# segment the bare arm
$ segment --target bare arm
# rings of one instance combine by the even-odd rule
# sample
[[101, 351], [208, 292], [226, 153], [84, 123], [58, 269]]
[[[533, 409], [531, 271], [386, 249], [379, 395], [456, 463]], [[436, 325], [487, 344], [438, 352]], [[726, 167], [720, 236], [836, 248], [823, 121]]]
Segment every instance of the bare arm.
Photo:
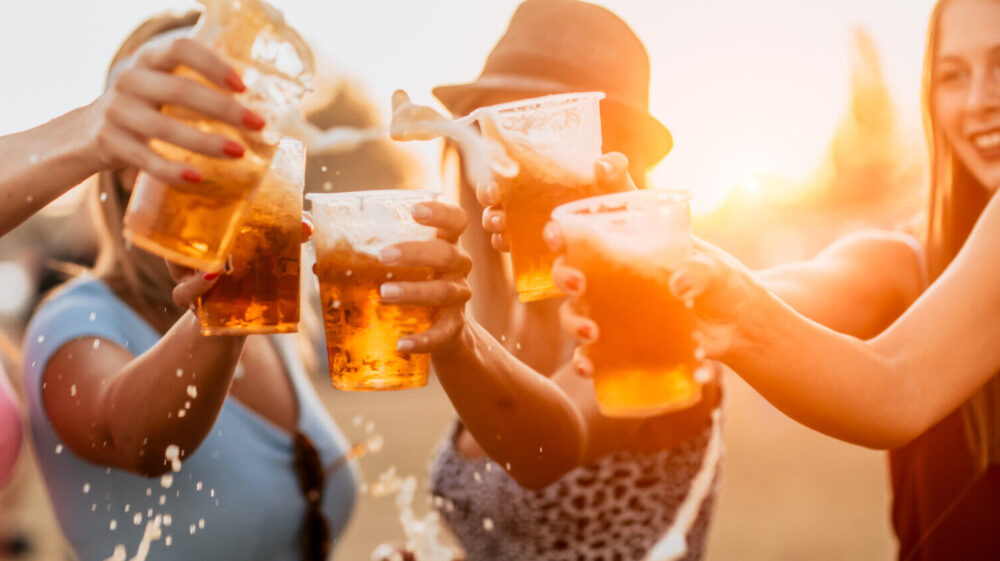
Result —
[[166, 42], [153, 42], [140, 49], [124, 66], [106, 92], [92, 103], [30, 130], [0, 137], [0, 237], [60, 195], [98, 171], [134, 166], [168, 183], [197, 182], [198, 172], [180, 163], [167, 161], [147, 147], [148, 139], [157, 138], [209, 156], [234, 158], [242, 156], [243, 147], [222, 136], [201, 132], [160, 113], [158, 107], [165, 103], [178, 104], [241, 128], [251, 128], [245, 122], [246, 111], [236, 100], [219, 90], [169, 73], [182, 63], [198, 71], [217, 87], [236, 92], [246, 89], [232, 69], [206, 47], [185, 37]]
[[[1000, 369], [1000, 276], [994, 260], [1000, 252], [1000, 198], [993, 197], [966, 244], [948, 269], [916, 303], [884, 333], [867, 342], [835, 333], [799, 316], [735, 267], [722, 277], [704, 277], [689, 268], [690, 292], [676, 290], [679, 295], [696, 296], [696, 308], [705, 323], [702, 333], [707, 349], [722, 358], [772, 403], [793, 418], [831, 436], [870, 447], [889, 448], [907, 443], [952, 411]], [[729, 321], [718, 313], [726, 303], [735, 312]], [[734, 305], [734, 296], [744, 304]]]
[[571, 399], [556, 383], [539, 374], [516, 359], [475, 322], [467, 321], [458, 338], [451, 344], [433, 354], [435, 371], [462, 421], [486, 453], [500, 465], [509, 466], [510, 475], [522, 486], [532, 489], [541, 488], [557, 480], [580, 463], [585, 448], [583, 418]]
[[[43, 397], [46, 409], [56, 431], [70, 449], [88, 461], [122, 469], [145, 476], [162, 474], [171, 468], [164, 458], [167, 446], [176, 444], [186, 457], [193, 453], [210, 431], [225, 400], [244, 341], [243, 337], [202, 337], [196, 316], [187, 312], [153, 348], [136, 358], [112, 342], [102, 341], [95, 350], [93, 338], [77, 339], [63, 346], [50, 361], [45, 371]], [[195, 385], [197, 397], [193, 399], [186, 388]], [[191, 402], [190, 410], [185, 408], [185, 402]]]
[[381, 257], [386, 264], [431, 267], [437, 271], [436, 279], [419, 282], [386, 282], [381, 287], [382, 301], [440, 307], [439, 319], [427, 331], [401, 338], [399, 348], [408, 352], [431, 352], [436, 373], [461, 419], [490, 456], [502, 465], [509, 464], [512, 476], [525, 487], [539, 488], [555, 480], [578, 463], [583, 447], [579, 414], [565, 392], [554, 383], [526, 366], [511, 355], [480, 325], [467, 319], [465, 309], [470, 293], [467, 277], [471, 266], [470, 258], [456, 243], [467, 222], [466, 215], [461, 208], [438, 202], [419, 204], [414, 215], [417, 222], [438, 228], [438, 239], [422, 242], [405, 242], [386, 249]]
[[100, 169], [99, 163], [88, 154], [86, 136], [88, 132], [86, 109], [78, 109], [43, 125], [24, 132], [0, 137], [0, 193], [0, 236], [5, 234], [70, 188], [78, 184]]
[[[198, 319], [192, 312], [186, 312], [152, 348], [137, 357], [113, 342], [89, 337], [75, 339], [62, 346], [47, 364], [42, 379], [43, 402], [53, 427], [69, 448], [88, 461], [125, 470], [145, 476], [162, 474], [171, 468], [164, 454], [169, 445], [178, 445], [182, 459], [192, 454], [208, 434], [220, 411], [228, 393], [234, 371], [245, 342], [245, 337], [206, 337], [201, 335]], [[214, 284], [196, 273], [187, 277], [175, 290], [175, 299], [190, 302]]]
[[816, 257], [808, 261], [777, 266], [757, 273], [761, 284], [800, 314], [835, 331], [863, 338], [874, 337], [897, 319], [918, 296], [923, 288], [922, 268], [915, 245], [916, 241], [902, 234], [887, 232], [869, 231], [850, 235], [835, 242]]

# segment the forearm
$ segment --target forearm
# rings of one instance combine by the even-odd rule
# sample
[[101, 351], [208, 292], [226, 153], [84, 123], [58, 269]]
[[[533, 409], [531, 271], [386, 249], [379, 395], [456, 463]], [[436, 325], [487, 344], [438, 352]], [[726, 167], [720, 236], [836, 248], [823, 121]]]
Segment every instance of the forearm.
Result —
[[534, 370], [548, 376], [552, 374], [564, 363], [568, 357], [563, 356], [563, 337], [559, 322], [558, 309], [563, 300], [558, 298], [534, 302], [522, 303], [515, 302], [510, 326], [507, 335], [506, 348], [510, 351], [521, 361]]
[[209, 433], [227, 397], [233, 374], [244, 345], [245, 337], [206, 337], [201, 335], [197, 318], [191, 313], [185, 313], [155, 346], [129, 363], [111, 382], [105, 398], [107, 431], [119, 457], [134, 459], [136, 471], [153, 475], [169, 468], [164, 461], [164, 451], [170, 444], [177, 445], [182, 452], [182, 458], [191, 455]]
[[438, 377], [462, 421], [486, 453], [499, 464], [508, 467], [513, 478], [526, 488], [540, 488], [556, 480], [579, 463], [583, 450], [584, 429], [581, 415], [567, 395], [555, 384], [515, 359], [480, 326], [470, 320], [454, 344], [434, 354], [433, 361]]
[[816, 430], [842, 440], [874, 448], [891, 448], [904, 444], [920, 433], [913, 406], [917, 401], [911, 382], [897, 361], [876, 352], [869, 343], [829, 330], [798, 315], [771, 296], [765, 305], [747, 311], [734, 339], [732, 348], [722, 359], [770, 402], [790, 417]]
[[87, 108], [80, 108], [30, 130], [0, 137], [0, 236], [4, 235], [40, 209], [66, 191], [100, 170], [100, 164], [89, 148]]

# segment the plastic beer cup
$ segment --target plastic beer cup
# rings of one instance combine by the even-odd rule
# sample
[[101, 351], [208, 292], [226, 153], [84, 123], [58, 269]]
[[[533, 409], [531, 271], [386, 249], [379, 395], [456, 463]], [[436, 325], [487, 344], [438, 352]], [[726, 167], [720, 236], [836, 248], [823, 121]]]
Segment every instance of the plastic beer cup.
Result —
[[302, 229], [301, 224], [305, 166], [305, 149], [301, 142], [291, 139], [283, 139], [239, 229], [236, 241], [229, 256], [227, 271], [198, 302], [198, 313], [203, 335], [295, 332], [299, 319], [300, 280]]
[[[187, 267], [204, 270], [222, 269], [253, 195], [268, 168], [279, 138], [273, 131], [251, 132], [209, 118], [186, 108], [166, 104], [161, 111], [203, 131], [222, 135], [244, 146], [245, 154], [237, 159], [208, 157], [156, 139], [150, 143], [151, 148], [168, 159], [185, 163], [199, 171], [203, 180], [198, 183], [165, 184], [144, 173], [139, 174], [125, 214], [123, 233], [129, 242], [147, 251]], [[189, 36], [207, 45], [235, 68], [241, 74], [248, 91], [239, 96], [239, 100], [270, 123], [298, 103], [308, 87], [314, 71], [313, 56], [308, 46], [295, 31], [284, 23], [281, 14], [260, 0], [201, 0], [206, 9]], [[180, 66], [173, 73], [218, 89], [188, 67]]]
[[518, 173], [513, 177], [496, 176], [507, 218], [507, 227], [517, 294], [522, 302], [539, 300], [560, 295], [551, 278], [551, 269], [555, 256], [547, 247], [542, 236], [542, 230], [554, 208], [563, 203], [605, 193], [597, 186], [594, 170], [595, 161], [601, 156], [602, 141], [599, 102], [605, 94], [598, 92], [553, 95], [486, 107], [477, 111], [477, 118], [484, 135], [500, 143], [509, 157], [518, 164]]
[[416, 388], [426, 386], [430, 368], [430, 354], [398, 352], [397, 344], [399, 337], [428, 329], [436, 318], [437, 309], [423, 306], [383, 304], [380, 298], [380, 286], [387, 281], [423, 281], [433, 278], [434, 270], [423, 267], [395, 267], [383, 265], [377, 256], [386, 247], [400, 242], [429, 240], [436, 238], [436, 229], [418, 224], [412, 218], [412, 207], [419, 202], [436, 200], [437, 193], [429, 191], [396, 190], [307, 195], [315, 223], [313, 239], [316, 255], [315, 273], [318, 278], [331, 381], [334, 388], [351, 391], [372, 391]]
[[694, 313], [682, 302], [672, 297], [668, 284], [673, 271], [686, 260], [691, 248], [689, 194], [684, 191], [651, 189], [589, 198], [560, 206], [551, 214], [565, 235], [567, 264], [584, 272], [587, 288], [579, 304], [581, 313], [593, 319], [598, 327], [598, 339], [583, 349], [595, 368], [593, 379], [600, 411], [608, 417], [647, 417], [695, 405], [701, 398], [701, 384], [696, 373], [700, 365], [693, 336]]

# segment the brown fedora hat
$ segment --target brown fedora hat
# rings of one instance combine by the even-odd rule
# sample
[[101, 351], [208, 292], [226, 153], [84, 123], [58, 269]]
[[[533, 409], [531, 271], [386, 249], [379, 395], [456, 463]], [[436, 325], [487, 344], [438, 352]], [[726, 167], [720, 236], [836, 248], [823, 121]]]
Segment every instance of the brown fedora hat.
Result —
[[602, 109], [604, 117], [623, 121], [649, 166], [659, 161], [673, 146], [672, 136], [666, 127], [648, 113], [648, 99], [650, 67], [647, 52], [638, 37], [618, 16], [604, 8], [576, 0], [527, 0], [519, 6], [513, 15], [506, 31], [489, 55], [480, 76], [472, 83], [438, 86], [432, 92], [454, 115], [464, 115], [481, 105], [492, 93], [503, 92], [534, 95], [569, 92], [598, 91], [605, 93]]

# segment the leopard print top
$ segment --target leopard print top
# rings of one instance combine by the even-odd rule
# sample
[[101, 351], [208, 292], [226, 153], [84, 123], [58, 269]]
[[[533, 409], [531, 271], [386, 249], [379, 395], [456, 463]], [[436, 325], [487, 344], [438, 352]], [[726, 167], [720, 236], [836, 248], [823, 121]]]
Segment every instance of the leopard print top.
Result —
[[[679, 446], [651, 454], [621, 451], [570, 472], [557, 482], [539, 491], [524, 490], [500, 465], [486, 458], [465, 459], [453, 448], [458, 424], [442, 443], [431, 467], [431, 486], [441, 515], [465, 550], [468, 561], [641, 561], [665, 534], [701, 465], [711, 434], [711, 424]], [[683, 561], [694, 561], [702, 559], [715, 491], [713, 483], [712, 491], [701, 505], [698, 516], [687, 537], [688, 551]]]

